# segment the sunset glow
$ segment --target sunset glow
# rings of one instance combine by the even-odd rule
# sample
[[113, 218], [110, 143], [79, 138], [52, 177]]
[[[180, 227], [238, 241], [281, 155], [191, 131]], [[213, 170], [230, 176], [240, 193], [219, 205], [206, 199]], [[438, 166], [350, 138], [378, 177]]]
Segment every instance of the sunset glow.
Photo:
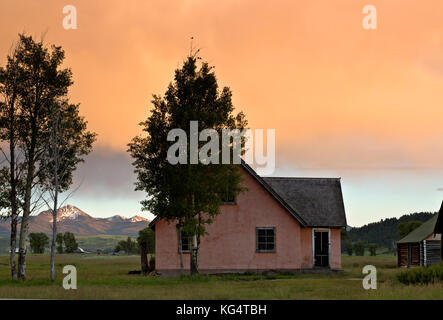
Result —
[[65, 30], [62, 25], [64, 1], [2, 1], [0, 5], [0, 64], [4, 66], [9, 49], [22, 31], [53, 44], [62, 46], [66, 54], [65, 66], [72, 68], [75, 82], [69, 94], [72, 102], [81, 103], [81, 111], [98, 138], [94, 151], [81, 166], [76, 177], [81, 187], [70, 202], [93, 216], [128, 215], [140, 214], [142, 193], [134, 192], [131, 160], [126, 152], [128, 142], [141, 132], [138, 124], [149, 116], [151, 94], [164, 94], [174, 74], [190, 51], [190, 38], [194, 36], [193, 47], [200, 48], [200, 56], [214, 66], [220, 84], [231, 88], [236, 111], [244, 111], [251, 128], [276, 129], [276, 175], [342, 177], [342, 181], [348, 225], [355, 226], [417, 211], [437, 211], [443, 198], [443, 1], [370, 1], [377, 9], [377, 30], [365, 30], [362, 26], [362, 9], [367, 1], [342, 0], [290, 1], [233, 0], [177, 1], [92, 1], [76, 0], [78, 30]]

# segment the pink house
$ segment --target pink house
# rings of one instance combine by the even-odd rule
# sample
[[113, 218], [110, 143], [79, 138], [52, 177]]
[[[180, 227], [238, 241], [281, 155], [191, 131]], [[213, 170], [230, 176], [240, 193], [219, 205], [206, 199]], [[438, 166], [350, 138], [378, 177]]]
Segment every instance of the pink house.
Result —
[[[221, 206], [221, 213], [207, 229], [209, 234], [201, 238], [199, 254], [199, 272], [206, 273], [284, 271], [298, 271], [318, 269], [341, 270], [341, 243], [340, 234], [341, 228], [346, 226], [346, 221], [340, 179], [334, 178], [280, 178], [270, 177], [266, 178], [258, 176], [252, 168], [242, 162], [243, 184], [248, 189], [233, 201]], [[156, 244], [156, 270], [163, 274], [176, 274], [180, 272], [179, 251], [179, 239], [176, 225], [157, 218], [151, 222], [150, 227], [155, 230]], [[190, 241], [185, 237], [182, 242], [183, 257], [185, 270], [189, 270], [189, 257]]]

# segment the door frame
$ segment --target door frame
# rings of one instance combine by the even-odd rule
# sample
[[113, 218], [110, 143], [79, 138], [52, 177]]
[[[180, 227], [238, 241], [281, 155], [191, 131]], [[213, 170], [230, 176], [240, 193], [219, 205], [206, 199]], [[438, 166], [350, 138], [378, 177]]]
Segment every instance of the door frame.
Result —
[[331, 229], [329, 228], [312, 228], [312, 267], [315, 268], [315, 232], [328, 232], [328, 268], [332, 267], [331, 266], [330, 261], [331, 263]]

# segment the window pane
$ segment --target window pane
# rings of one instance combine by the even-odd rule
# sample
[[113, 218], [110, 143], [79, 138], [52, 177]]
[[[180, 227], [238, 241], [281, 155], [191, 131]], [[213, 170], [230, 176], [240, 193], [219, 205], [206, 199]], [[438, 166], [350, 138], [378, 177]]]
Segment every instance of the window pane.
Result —
[[266, 250], [266, 244], [264, 243], [258, 243], [258, 249], [261, 250]]
[[275, 249], [275, 232], [274, 228], [256, 228], [257, 236], [256, 240], [257, 244], [257, 251], [267, 252], [268, 251], [274, 251]]
[[259, 236], [258, 238], [258, 242], [263, 243], [267, 242], [267, 238], [264, 236]]
[[182, 251], [189, 251], [190, 249], [190, 243], [189, 239], [191, 238], [187, 237], [183, 237], [182, 235]]

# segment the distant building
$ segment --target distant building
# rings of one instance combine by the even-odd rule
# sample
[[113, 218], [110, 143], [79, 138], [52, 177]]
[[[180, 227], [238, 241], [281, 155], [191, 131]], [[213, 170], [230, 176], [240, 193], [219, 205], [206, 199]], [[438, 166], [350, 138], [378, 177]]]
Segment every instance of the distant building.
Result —
[[439, 263], [441, 259], [441, 252], [443, 209], [443, 202], [439, 213], [403, 238], [397, 242], [398, 262], [398, 267], [426, 266]]
[[[347, 227], [340, 178], [276, 178], [272, 177], [266, 178], [258, 176], [252, 168], [245, 163], [241, 164], [243, 184], [248, 190], [234, 199], [227, 200], [221, 208], [221, 214], [217, 216], [213, 224], [206, 226], [209, 235], [202, 237], [199, 252], [199, 270], [203, 273], [282, 271], [294, 271], [318, 269], [329, 270], [341, 270], [341, 229]], [[165, 274], [176, 274], [180, 272], [179, 251], [179, 237], [175, 223], [169, 223], [156, 217], [149, 225], [155, 230], [156, 260], [156, 271]], [[189, 256], [191, 239], [183, 236], [182, 247], [185, 271], [189, 271]]]

